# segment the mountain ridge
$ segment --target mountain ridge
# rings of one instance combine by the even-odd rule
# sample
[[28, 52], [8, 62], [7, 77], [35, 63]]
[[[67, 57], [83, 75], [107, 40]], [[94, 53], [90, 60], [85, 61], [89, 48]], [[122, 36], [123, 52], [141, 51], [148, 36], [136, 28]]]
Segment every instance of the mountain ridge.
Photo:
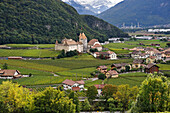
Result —
[[103, 19], [108, 22], [112, 24], [120, 27], [123, 23], [127, 23], [125, 24], [129, 26], [132, 24], [136, 24], [139, 23], [143, 26], [152, 26], [161, 24], [162, 25], [170, 23], [170, 1], [168, 0], [126, 0], [109, 9], [105, 11], [98, 15], [98, 17]]
[[96, 15], [110, 8], [111, 7], [112, 7], [118, 3], [124, 0], [61, 0], [64, 2], [74, 7], [79, 13], [79, 14], [83, 14]]

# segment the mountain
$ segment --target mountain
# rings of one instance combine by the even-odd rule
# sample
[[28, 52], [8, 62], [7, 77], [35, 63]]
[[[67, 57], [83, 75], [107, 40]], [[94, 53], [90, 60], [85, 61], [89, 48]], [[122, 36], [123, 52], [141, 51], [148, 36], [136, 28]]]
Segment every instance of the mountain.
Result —
[[64, 37], [69, 38], [71, 38], [77, 40], [80, 32], [84, 32], [88, 38], [89, 40], [93, 38], [96, 38], [100, 40], [98, 41], [104, 41], [108, 39], [110, 37], [125, 37], [129, 36], [116, 27], [96, 17], [86, 15], [80, 16], [74, 8], [59, 0], [1, 0], [0, 3], [0, 44], [13, 43], [34, 43], [32, 44], [41, 43], [55, 43], [55, 40], [61, 41]]
[[126, 24], [124, 25], [130, 26], [131, 24], [135, 25], [134, 24], [140, 23], [141, 26], [149, 26], [158, 25], [169, 24], [170, 22], [170, 0], [124, 0], [124, 1], [111, 8], [104, 12], [98, 15], [99, 18], [101, 18], [110, 23], [117, 26], [121, 26], [124, 22]]
[[79, 14], [84, 14], [95, 15], [100, 13], [110, 8], [111, 7], [112, 7], [118, 3], [124, 0], [61, 0], [64, 2], [72, 6], [77, 10]]

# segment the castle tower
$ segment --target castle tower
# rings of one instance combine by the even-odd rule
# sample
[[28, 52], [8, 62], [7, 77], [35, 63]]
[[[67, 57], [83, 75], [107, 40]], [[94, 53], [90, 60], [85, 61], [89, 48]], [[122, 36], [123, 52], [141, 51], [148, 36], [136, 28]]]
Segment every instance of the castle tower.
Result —
[[83, 45], [83, 52], [87, 52], [87, 38], [84, 33], [80, 33], [79, 38], [79, 43], [80, 41]]

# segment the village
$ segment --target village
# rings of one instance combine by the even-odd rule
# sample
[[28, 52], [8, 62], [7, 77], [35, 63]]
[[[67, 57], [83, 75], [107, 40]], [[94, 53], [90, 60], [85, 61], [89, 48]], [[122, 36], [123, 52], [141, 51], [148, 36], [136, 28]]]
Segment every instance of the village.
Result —
[[[142, 42], [136, 45], [140, 45], [133, 48], [124, 48], [122, 45], [122, 50], [129, 51], [131, 51], [130, 52], [126, 54], [125, 53], [123, 58], [118, 54], [117, 54], [113, 51], [109, 50], [109, 48], [106, 48], [103, 44], [98, 41], [98, 39], [91, 39], [88, 43], [88, 38], [86, 37], [84, 33], [80, 33], [79, 37], [79, 41], [77, 42], [72, 39], [70, 39], [64, 38], [59, 44], [56, 40], [55, 47], [55, 51], [64, 51], [64, 55], [72, 51], [76, 53], [75, 55], [80, 54], [85, 54], [87, 53], [92, 56], [96, 59], [106, 60], [113, 61], [120, 59], [133, 59], [131, 63], [122, 62], [118, 63], [113, 63], [109, 66], [110, 65], [98, 65], [94, 71], [93, 72], [89, 72], [91, 77], [89, 78], [94, 78], [94, 81], [99, 80], [119, 78], [119, 75], [129, 73], [140, 73], [138, 72], [145, 73], [153, 73], [151, 74], [158, 73], [162, 73], [159, 69], [160, 67], [156, 64], [161, 64], [159, 63], [165, 64], [169, 62], [170, 60], [170, 48], [162, 48], [161, 49], [160, 44], [153, 44], [153, 43], [149, 46], [144, 47]], [[67, 79], [62, 82], [63, 89], [65, 90], [82, 91], [87, 90], [84, 85], [86, 80], [80, 79], [79, 81], [75, 81]], [[0, 71], [0, 79], [21, 79], [26, 77], [32, 77], [32, 74], [30, 73], [26, 75], [22, 75], [20, 71], [16, 69], [14, 70], [3, 69], [1, 70]], [[98, 95], [101, 95], [101, 91], [105, 84], [103, 81], [101, 84], [94, 84], [94, 85], [97, 89], [100, 89]], [[10, 56], [6, 59], [11, 60], [21, 60], [25, 58], [20, 57]], [[125, 42], [120, 41], [118, 41], [122, 39], [120, 38], [116, 38], [116, 40], [111, 43], [116, 44], [114, 43], [121, 44]], [[113, 41], [113, 37], [112, 39], [108, 39], [112, 41]], [[101, 87], [99, 88], [99, 86], [103, 86]], [[143, 47], [139, 46], [142, 45]]]

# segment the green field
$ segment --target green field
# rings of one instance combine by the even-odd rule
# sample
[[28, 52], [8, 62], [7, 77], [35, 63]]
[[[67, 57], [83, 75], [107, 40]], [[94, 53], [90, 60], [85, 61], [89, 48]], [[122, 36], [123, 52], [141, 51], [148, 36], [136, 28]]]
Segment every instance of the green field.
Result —
[[170, 64], [156, 64], [160, 67], [159, 70], [170, 70]]
[[15, 49], [17, 50], [13, 49], [11, 50], [9, 49], [0, 49], [0, 54], [1, 52], [0, 57], [3, 57], [14, 56], [29, 57], [57, 57], [60, 52], [58, 51], [57, 51], [50, 49]]
[[106, 80], [105, 79], [105, 84], [121, 85], [124, 84], [129, 84], [130, 87], [136, 86], [140, 86], [142, 82], [147, 78], [145, 77], [117, 77], [119, 78], [114, 78]]
[[32, 47], [45, 48], [54, 48], [55, 44], [6, 44], [6, 46], [16, 48], [27, 48]]
[[87, 87], [92, 86], [96, 84], [102, 84], [103, 80], [98, 80], [94, 81], [89, 80], [85, 81], [85, 86]]
[[[90, 77], [90, 73], [96, 70], [96, 67], [100, 65], [107, 65], [109, 68], [112, 63], [130, 62], [128, 63], [132, 62], [132, 59], [124, 60], [112, 60], [114, 61], [106, 60], [101, 60], [93, 58], [91, 55], [86, 54], [82, 54], [82, 55], [67, 58], [52, 60], [0, 60], [0, 66], [2, 67], [3, 64], [6, 63], [8, 64], [9, 69], [15, 69], [19, 70], [22, 74], [29, 74], [29, 73], [33, 74], [33, 77], [27, 78], [23, 78], [14, 80], [12, 81], [17, 82], [21, 84], [22, 85], [33, 85], [46, 84], [50, 84], [63, 83], [61, 82], [68, 78], [69, 79], [75, 80], [77, 78], [77, 79], [81, 79], [83, 77]], [[59, 75], [61, 76], [59, 77], [55, 77], [50, 73], [55, 73]], [[5, 80], [0, 80], [0, 82], [4, 81]]]

